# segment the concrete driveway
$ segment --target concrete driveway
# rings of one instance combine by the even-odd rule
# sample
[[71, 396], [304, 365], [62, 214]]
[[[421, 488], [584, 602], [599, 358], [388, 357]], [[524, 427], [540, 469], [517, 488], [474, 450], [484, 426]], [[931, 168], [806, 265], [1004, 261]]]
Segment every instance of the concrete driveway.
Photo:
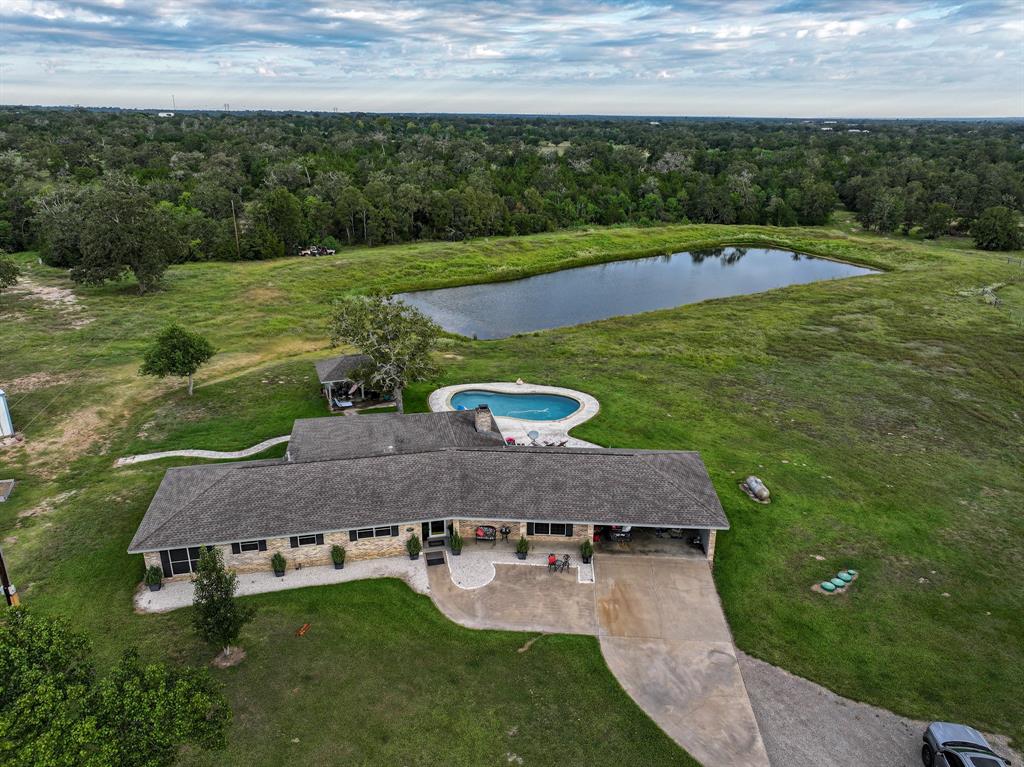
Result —
[[617, 555], [595, 558], [596, 584], [578, 584], [574, 574], [552, 574], [544, 567], [497, 564], [495, 580], [482, 588], [462, 589], [452, 583], [447, 567], [428, 568], [431, 595], [440, 610], [455, 622], [474, 628], [589, 634], [598, 636], [607, 664], [625, 690], [664, 731], [706, 767], [768, 767], [769, 763], [737, 662], [736, 653], [706, 561], [694, 558]]
[[738, 664], [736, 651], [706, 561], [694, 559], [634, 556], [603, 557], [597, 567], [596, 604], [600, 629], [600, 643], [606, 662], [624, 688], [660, 727], [706, 767], [768, 767], [769, 762]]

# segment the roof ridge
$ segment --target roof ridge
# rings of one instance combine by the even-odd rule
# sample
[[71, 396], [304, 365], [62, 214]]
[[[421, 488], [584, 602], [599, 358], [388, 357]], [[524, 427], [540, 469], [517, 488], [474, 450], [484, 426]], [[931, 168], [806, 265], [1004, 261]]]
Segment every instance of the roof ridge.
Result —
[[[224, 481], [229, 476], [230, 472], [226, 471], [221, 473], [214, 480], [197, 492], [192, 494], [181, 504], [177, 505], [174, 511], [170, 514], [155, 527], [149, 531], [143, 540], [149, 539], [156, 533], [160, 531], [169, 523], [201, 497], [217, 485]], [[241, 469], [258, 467], [237, 466], [231, 468]], [[290, 465], [287, 463], [283, 463], [279, 465]]]

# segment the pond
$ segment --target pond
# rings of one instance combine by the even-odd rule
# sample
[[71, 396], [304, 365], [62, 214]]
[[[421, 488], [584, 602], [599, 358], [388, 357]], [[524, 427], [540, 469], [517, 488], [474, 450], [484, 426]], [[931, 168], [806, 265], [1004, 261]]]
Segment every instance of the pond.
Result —
[[449, 332], [482, 339], [494, 339], [537, 330], [574, 325], [612, 317], [675, 307], [710, 299], [756, 293], [780, 287], [875, 273], [871, 269], [782, 250], [730, 247], [712, 250], [687, 252], [586, 266], [516, 280], [400, 294], [400, 298], [424, 311]]

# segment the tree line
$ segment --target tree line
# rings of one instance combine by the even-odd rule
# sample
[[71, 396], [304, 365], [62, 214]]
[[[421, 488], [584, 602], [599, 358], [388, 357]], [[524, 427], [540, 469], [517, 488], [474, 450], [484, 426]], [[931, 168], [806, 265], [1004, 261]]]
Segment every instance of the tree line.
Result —
[[425, 239], [457, 240], [476, 236], [526, 234], [584, 225], [683, 223], [821, 225], [841, 203], [867, 228], [882, 232], [911, 232], [930, 237], [994, 228], [977, 242], [983, 247], [1019, 247], [1018, 211], [1024, 208], [1024, 125], [1011, 122], [878, 121], [828, 124], [801, 120], [589, 119], [584, 118], [283, 113], [183, 113], [167, 119], [148, 112], [4, 108], [0, 114], [0, 247], [13, 251], [38, 248], [46, 262], [71, 269], [78, 280], [98, 282], [129, 270], [141, 274], [140, 283], [151, 282], [151, 265], [197, 260], [264, 259], [296, 254], [307, 243], [337, 248]]

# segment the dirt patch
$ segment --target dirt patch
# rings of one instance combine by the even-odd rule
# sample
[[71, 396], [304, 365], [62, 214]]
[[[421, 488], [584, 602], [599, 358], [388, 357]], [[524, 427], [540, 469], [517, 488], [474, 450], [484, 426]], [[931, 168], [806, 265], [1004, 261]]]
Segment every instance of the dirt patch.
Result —
[[243, 648], [231, 646], [220, 653], [211, 661], [211, 665], [217, 668], [222, 669], [230, 668], [239, 664], [246, 658], [246, 652]]
[[5, 388], [9, 393], [23, 394], [35, 391], [66, 383], [71, 380], [71, 376], [65, 375], [54, 375], [44, 372], [39, 372], [24, 376], [8, 381]]
[[30, 278], [22, 278], [15, 287], [10, 290], [10, 294], [19, 294], [49, 304], [56, 309], [56, 316], [72, 328], [81, 328], [93, 322], [94, 318], [84, 315], [76, 294], [71, 289], [49, 285], [43, 285], [34, 281]]
[[277, 302], [281, 300], [285, 297], [285, 293], [281, 289], [271, 286], [265, 287], [254, 287], [244, 292], [243, 296], [246, 301], [256, 304], [267, 304]]
[[31, 508], [22, 511], [18, 513], [18, 518], [28, 518], [47, 515], [53, 512], [55, 508], [73, 495], [75, 491], [66, 491], [55, 496], [45, 499], [37, 505]]
[[98, 408], [92, 407], [70, 413], [62, 422], [55, 434], [36, 440], [25, 441], [26, 449], [40, 467], [40, 474], [46, 478], [51, 478], [67, 466], [68, 461], [84, 455], [91, 447], [105, 438], [105, 427], [109, 425], [101, 416]]
[[523, 645], [517, 649], [517, 653], [523, 653], [528, 652], [532, 645], [545, 635], [541, 634], [530, 639]]

